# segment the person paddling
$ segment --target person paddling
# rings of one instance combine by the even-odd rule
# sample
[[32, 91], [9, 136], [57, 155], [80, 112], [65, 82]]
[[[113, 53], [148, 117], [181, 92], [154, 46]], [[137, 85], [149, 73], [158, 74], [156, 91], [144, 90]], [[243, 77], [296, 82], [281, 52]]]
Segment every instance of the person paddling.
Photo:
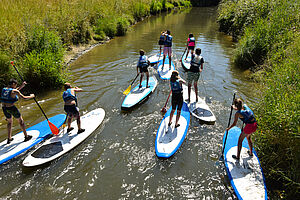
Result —
[[228, 132], [232, 127], [236, 126], [237, 122], [239, 118], [246, 124], [239, 137], [238, 142], [237, 155], [232, 155], [233, 158], [239, 160], [240, 158], [240, 154], [242, 146], [242, 143], [245, 137], [247, 138], [250, 150], [248, 152], [249, 156], [253, 156], [253, 151], [252, 153], [253, 145], [251, 135], [256, 131], [257, 127], [257, 122], [255, 118], [254, 114], [247, 106], [243, 105], [243, 103], [241, 99], [235, 99], [234, 101], [234, 105], [231, 106], [236, 110], [237, 110], [234, 121], [231, 126], [230, 125], [227, 129]]
[[172, 105], [172, 110], [170, 114], [168, 126], [171, 126], [173, 116], [177, 108], [177, 113], [176, 117], [175, 128], [179, 127], [181, 125], [179, 124], [178, 123], [180, 118], [181, 110], [183, 103], [183, 91], [182, 86], [183, 82], [185, 85], [185, 81], [179, 76], [179, 72], [176, 70], [174, 70], [171, 75], [170, 81], [170, 85], [172, 92], [172, 101], [171, 99]]
[[189, 52], [190, 51], [191, 51], [191, 55], [195, 54], [194, 53], [195, 45], [195, 39], [192, 33], [191, 34], [190, 32], [189, 37], [187, 41], [187, 48], [186, 46], [187, 50], [187, 53], [185, 59], [186, 60], [188, 56]]
[[[145, 73], [146, 73], [147, 79], [146, 84], [146, 88], [147, 88], [151, 87], [148, 84], [149, 80], [149, 76], [148, 67], [150, 64], [150, 63], [147, 56], [145, 54], [144, 56], [145, 52], [145, 51], [141, 49], [140, 51], [140, 55], [139, 60], [137, 66], [137, 74], [141, 73], [139, 74], [141, 74], [140, 81], [139, 89], [140, 88], [142, 88], [142, 82], [144, 74]], [[139, 71], [140, 69], [140, 73]]]
[[204, 60], [202, 56], [200, 56], [201, 52], [201, 48], [197, 48], [195, 52], [196, 52], [196, 54], [192, 54], [191, 63], [190, 69], [189, 69], [187, 73], [188, 89], [188, 97], [187, 101], [190, 102], [190, 96], [192, 83], [194, 82], [194, 86], [196, 98], [196, 102], [198, 102], [198, 92], [197, 83], [199, 79], [201, 73], [203, 69], [203, 66]]
[[164, 64], [165, 60], [167, 54], [169, 58], [169, 69], [171, 69], [171, 64], [172, 48], [172, 38], [171, 34], [169, 30], [168, 30], [162, 34], [165, 36], [164, 48], [163, 55], [163, 60], [162, 69], [164, 66]]
[[72, 118], [75, 117], [77, 121], [78, 131], [77, 133], [79, 134], [85, 131], [85, 129], [82, 129], [81, 126], [80, 115], [79, 110], [77, 106], [77, 98], [75, 94], [75, 92], [81, 92], [82, 90], [81, 88], [75, 87], [73, 88], [70, 83], [65, 83], [64, 86], [65, 91], [63, 93], [63, 99], [65, 103], [64, 106], [64, 110], [67, 114], [68, 119], [67, 120], [67, 127], [68, 125], [67, 133], [73, 130], [75, 128], [71, 127]]
[[30, 135], [28, 135], [25, 126], [25, 124], [20, 112], [14, 104], [14, 103], [18, 101], [18, 96], [22, 97], [24, 99], [31, 99], [35, 97], [34, 93], [29, 95], [30, 96], [24, 96], [20, 91], [26, 84], [25, 80], [20, 87], [16, 87], [18, 83], [16, 79], [11, 79], [8, 84], [8, 87], [3, 88], [2, 91], [1, 95], [2, 109], [7, 121], [7, 125], [8, 135], [7, 144], [10, 144], [12, 140], [13, 142], [12, 133], [12, 128], [13, 120], [12, 116], [17, 119], [25, 137], [24, 142], [28, 141], [33, 137]]
[[160, 51], [159, 56], [161, 55], [163, 46], [164, 46], [165, 38], [166, 37], [162, 34], [164, 33], [162, 30], [158, 43], [160, 47]]

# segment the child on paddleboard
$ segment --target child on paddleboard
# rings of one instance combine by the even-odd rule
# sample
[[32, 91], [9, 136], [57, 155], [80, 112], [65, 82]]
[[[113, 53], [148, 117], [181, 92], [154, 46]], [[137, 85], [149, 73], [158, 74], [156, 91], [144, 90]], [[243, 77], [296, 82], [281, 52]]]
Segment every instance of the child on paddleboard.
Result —
[[163, 33], [164, 37], [165, 37], [164, 44], [163, 59], [162, 69], [164, 66], [164, 64], [166, 56], [168, 55], [169, 59], [169, 69], [171, 69], [171, 64], [172, 48], [172, 38], [171, 34], [169, 30], [167, 30], [167, 31]]
[[242, 143], [245, 137], [247, 138], [250, 150], [248, 152], [249, 156], [253, 156], [253, 151], [252, 153], [253, 145], [251, 138], [252, 133], [256, 132], [257, 127], [257, 123], [253, 112], [249, 108], [244, 105], [241, 99], [235, 99], [234, 101], [234, 105], [232, 105], [235, 110], [237, 110], [234, 121], [231, 126], [230, 125], [227, 129], [228, 132], [232, 127], [236, 126], [238, 119], [240, 119], [246, 124], [244, 128], [243, 128], [238, 140], [238, 144], [237, 155], [232, 155], [233, 158], [239, 160], [240, 158], [240, 154], [242, 146]]
[[183, 105], [183, 91], [182, 86], [183, 82], [185, 85], [185, 81], [179, 76], [179, 72], [176, 70], [175, 69], [172, 73], [170, 80], [170, 85], [172, 92], [172, 101], [171, 99], [172, 105], [172, 110], [170, 114], [168, 126], [171, 126], [173, 116], [177, 108], [177, 113], [176, 117], [175, 128], [179, 127], [180, 125], [178, 122], [180, 118], [182, 105]]
[[159, 56], [161, 55], [165, 40], [165, 36], [163, 35], [164, 31], [162, 31], [159, 39], [158, 43], [160, 47], [160, 51]]
[[19, 111], [15, 105], [13, 104], [18, 101], [18, 96], [22, 97], [24, 99], [31, 99], [35, 97], [34, 93], [29, 95], [30, 96], [24, 96], [20, 91], [26, 84], [25, 80], [20, 87], [16, 87], [18, 83], [16, 79], [11, 79], [8, 84], [8, 87], [3, 88], [2, 91], [1, 95], [2, 109], [5, 116], [6, 117], [8, 134], [7, 144], [10, 144], [12, 140], [13, 142], [12, 133], [12, 128], [13, 120], [12, 116], [18, 120], [20, 126], [22, 131], [23, 131], [25, 137], [24, 142], [29, 141], [32, 137], [33, 136], [27, 134], [24, 121]]
[[137, 74], [141, 73], [139, 74], [141, 74], [140, 81], [139, 89], [140, 88], [142, 88], [142, 82], [144, 74], [145, 73], [146, 73], [147, 79], [146, 84], [146, 88], [147, 88], [151, 87], [148, 84], [149, 80], [149, 76], [148, 67], [150, 64], [150, 63], [147, 56], [145, 54], [144, 56], [145, 52], [145, 51], [141, 49], [140, 51], [140, 55], [139, 60], [137, 66]]
[[187, 73], [188, 89], [188, 97], [187, 101], [190, 102], [190, 96], [192, 83], [194, 83], [194, 86], [196, 98], [196, 102], [198, 102], [198, 92], [197, 83], [199, 79], [201, 73], [203, 69], [203, 66], [204, 60], [202, 56], [200, 56], [201, 52], [201, 49], [199, 48], [196, 49], [196, 54], [192, 54], [191, 63], [190, 69], [189, 69]]
[[195, 54], [194, 53], [195, 43], [195, 39], [192, 33], [190, 33], [187, 41], [187, 48], [186, 46], [187, 50], [187, 53], [185, 59], [186, 60], [188, 56], [189, 52], [190, 51], [191, 51], [191, 55]]
[[81, 126], [80, 115], [79, 110], [77, 106], [77, 98], [75, 94], [77, 92], [81, 92], [82, 90], [81, 88], [75, 87], [73, 88], [70, 83], [65, 83], [64, 86], [65, 91], [63, 93], [63, 99], [65, 103], [64, 106], [64, 110], [67, 114], [67, 127], [68, 125], [67, 133], [73, 130], [75, 128], [71, 127], [72, 118], [75, 117], [77, 121], [78, 131], [77, 133], [79, 134], [85, 131], [85, 129], [82, 129]]

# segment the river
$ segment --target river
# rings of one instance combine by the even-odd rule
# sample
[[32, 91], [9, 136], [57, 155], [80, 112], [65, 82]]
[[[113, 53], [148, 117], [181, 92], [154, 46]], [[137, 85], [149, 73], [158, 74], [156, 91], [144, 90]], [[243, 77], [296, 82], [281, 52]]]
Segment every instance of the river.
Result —
[[[218, 26], [216, 22], [217, 8], [194, 8], [187, 10], [172, 12], [150, 17], [132, 27], [125, 36], [112, 39], [109, 43], [95, 47], [71, 64], [69, 68], [73, 85], [82, 88], [84, 92], [78, 93], [80, 112], [85, 113], [99, 107], [103, 108], [106, 112], [105, 120], [102, 124], [90, 137], [74, 150], [53, 162], [42, 167], [30, 169], [22, 167], [22, 162], [28, 152], [0, 166], [0, 198], [9, 199], [184, 199], [236, 199], [233, 191], [230, 187], [224, 166], [218, 162], [222, 148], [222, 138], [228, 122], [230, 107], [234, 89], [248, 103], [255, 100], [253, 93], [255, 87], [247, 77], [247, 73], [233, 66], [231, 60], [235, 46], [230, 37], [218, 32]], [[173, 60], [182, 77], [187, 78], [179, 62], [179, 60], [184, 50], [188, 34], [193, 33], [205, 59], [203, 79], [199, 81], [199, 91], [201, 97], [209, 96], [212, 102], [208, 104], [218, 119], [214, 125], [202, 125], [192, 117], [187, 137], [175, 155], [168, 159], [158, 159], [155, 154], [155, 142], [156, 132], [162, 118], [160, 111], [164, 104], [169, 92], [168, 82], [160, 80], [155, 70], [151, 68], [149, 73], [158, 79], [159, 83], [157, 88], [147, 101], [130, 112], [121, 112], [121, 104], [124, 98], [123, 92], [129, 85], [136, 74], [136, 65], [139, 49], [144, 49], [147, 55], [156, 54], [159, 50], [157, 43], [161, 30], [170, 29], [173, 39]], [[48, 92], [37, 97], [42, 106], [49, 117], [63, 112], [62, 90]], [[43, 116], [32, 100], [24, 101], [17, 103], [28, 127], [44, 120]], [[7, 139], [6, 124], [1, 111], [0, 128], [0, 141]], [[14, 133], [21, 130], [15, 120], [14, 127]]]

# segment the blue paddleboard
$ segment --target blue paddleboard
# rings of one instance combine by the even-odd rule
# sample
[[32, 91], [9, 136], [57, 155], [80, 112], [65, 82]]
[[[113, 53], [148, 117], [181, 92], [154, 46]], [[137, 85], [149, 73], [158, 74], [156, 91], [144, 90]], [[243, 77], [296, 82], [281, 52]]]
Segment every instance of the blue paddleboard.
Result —
[[[34, 136], [28, 141], [24, 142], [24, 136], [23, 132], [20, 132], [13, 136], [14, 140], [9, 144], [7, 144], [7, 139], [1, 142], [0, 145], [0, 164], [1, 164], [15, 157], [34, 146], [35, 145], [44, 140], [52, 133], [48, 124], [47, 120], [45, 120], [27, 129], [27, 134]], [[66, 116], [65, 114], [59, 114], [50, 118], [49, 117], [49, 121], [59, 128], [64, 123]]]
[[[241, 153], [239, 161], [231, 157], [237, 154], [237, 149], [238, 139], [242, 130], [236, 126], [228, 131], [227, 142], [224, 151], [224, 161], [227, 173], [231, 184], [235, 192], [238, 199], [242, 200], [267, 200], [267, 191], [265, 183], [265, 179], [260, 164], [257, 154], [253, 148], [253, 157], [249, 156], [247, 152], [249, 149], [248, 142], [246, 138], [243, 140]], [[225, 132], [223, 139], [223, 148], [226, 136]]]
[[156, 135], [155, 146], [156, 155], [159, 157], [168, 158], [174, 154], [179, 148], [183, 142], [187, 134], [188, 129], [190, 120], [190, 116], [189, 109], [186, 103], [184, 101], [181, 111], [181, 115], [179, 121], [180, 126], [176, 128], [175, 129], [175, 125], [177, 110], [176, 110], [172, 119], [172, 123], [171, 126], [168, 126], [170, 114], [172, 109], [172, 107], [170, 108], [164, 116], [161, 122]]
[[153, 76], [151, 77], [149, 77], [149, 81], [148, 85], [151, 87], [147, 88], [146, 87], [146, 80], [143, 80], [141, 86], [142, 84], [142, 88], [139, 88], [139, 84], [132, 90], [130, 92], [125, 98], [121, 106], [121, 109], [124, 110], [128, 110], [132, 108], [138, 104], [144, 101], [155, 89], [158, 83], [157, 84], [157, 79]]

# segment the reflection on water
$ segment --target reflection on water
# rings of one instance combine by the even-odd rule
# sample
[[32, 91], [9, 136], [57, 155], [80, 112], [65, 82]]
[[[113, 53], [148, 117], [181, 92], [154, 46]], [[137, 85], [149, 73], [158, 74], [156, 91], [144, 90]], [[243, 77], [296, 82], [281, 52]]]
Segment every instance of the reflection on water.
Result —
[[[130, 32], [126, 36], [113, 39], [108, 43], [95, 48], [81, 57], [71, 65], [73, 85], [83, 88], [84, 92], [78, 94], [80, 111], [84, 113], [98, 107], [104, 108], [106, 115], [104, 122], [99, 129], [77, 148], [61, 158], [44, 167], [29, 170], [21, 167], [25, 154], [0, 167], [0, 197], [18, 199], [188, 199], [232, 199], [233, 192], [228, 188], [228, 181], [224, 178], [225, 171], [222, 165], [215, 165], [220, 155], [222, 136], [228, 121], [230, 104], [232, 100], [233, 90], [239, 90], [245, 99], [250, 99], [241, 91], [250, 92], [251, 88], [241, 72], [230, 65], [230, 60], [234, 46], [229, 38], [218, 32], [216, 21], [216, 8], [194, 8], [187, 11], [174, 12], [155, 17], [151, 17], [132, 27]], [[208, 96], [212, 101], [209, 105], [217, 118], [215, 126], [201, 125], [192, 117], [186, 139], [175, 155], [168, 159], [158, 159], [155, 154], [155, 136], [162, 117], [160, 111], [164, 104], [169, 93], [169, 86], [167, 81], [162, 81], [154, 69], [150, 69], [150, 74], [158, 79], [158, 87], [147, 101], [130, 112], [121, 112], [121, 104], [124, 98], [123, 92], [135, 77], [139, 49], [144, 49], [147, 55], [158, 53], [159, 49], [157, 43], [160, 31], [170, 29], [174, 41], [173, 50], [174, 56], [173, 60], [182, 77], [187, 78], [179, 62], [184, 50], [188, 34], [193, 33], [205, 59], [203, 75], [203, 81], [199, 80], [199, 92], [202, 97]], [[52, 91], [38, 98], [48, 117], [63, 112], [62, 91]], [[21, 101], [18, 105], [28, 126], [39, 122], [44, 119], [37, 106], [31, 101]], [[0, 140], [6, 139], [6, 124], [1, 113]], [[20, 130], [15, 121], [14, 132]]]

